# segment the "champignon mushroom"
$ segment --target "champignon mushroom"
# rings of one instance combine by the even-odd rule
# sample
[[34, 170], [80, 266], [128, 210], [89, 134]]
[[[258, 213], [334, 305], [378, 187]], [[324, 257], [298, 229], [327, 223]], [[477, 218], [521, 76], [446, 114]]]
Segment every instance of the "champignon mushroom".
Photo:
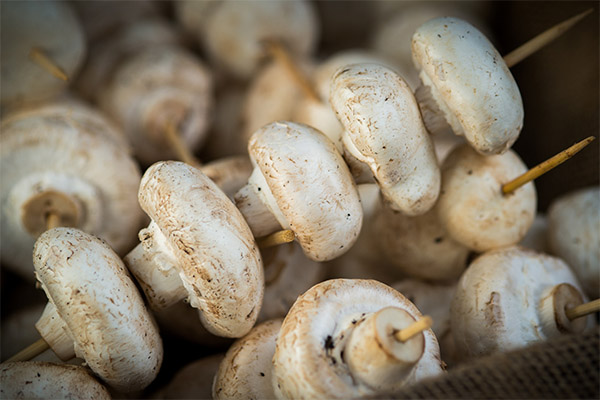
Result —
[[[3, 107], [10, 104], [44, 100], [56, 95], [66, 89], [67, 81], [73, 78], [83, 61], [85, 52], [85, 38], [80, 24], [68, 3], [56, 1], [32, 2], [21, 1], [3, 3], [1, 21], [2, 31], [1, 40], [2, 54], [1, 63], [2, 89], [0, 98]], [[49, 71], [31, 59], [44, 58], [53, 72]]]
[[76, 227], [104, 239], [120, 254], [130, 249], [143, 218], [143, 214], [137, 203], [136, 194], [141, 176], [138, 167], [129, 154], [120, 133], [98, 113], [77, 102], [67, 102], [53, 105], [47, 105], [10, 116], [2, 122], [0, 141], [0, 182], [2, 262], [28, 280], [32, 280], [31, 250], [38, 235], [47, 229], [46, 218], [49, 213], [58, 214], [60, 225]]
[[153, 309], [165, 308], [186, 298], [192, 307], [197, 308], [202, 322], [209, 331], [218, 336], [239, 337], [248, 332], [255, 323], [262, 302], [264, 286], [263, 269], [259, 251], [251, 232], [239, 211], [221, 190], [208, 178], [197, 169], [181, 162], [159, 162], [150, 167], [142, 178], [139, 191], [139, 203], [152, 220], [148, 227], [140, 231], [139, 236], [141, 243], [125, 257], [126, 263], [141, 285]]
[[551, 204], [548, 213], [548, 227], [547, 234], [549, 247], [552, 252], [566, 261], [578, 277], [588, 296], [595, 298], [600, 298], [600, 188], [596, 186], [579, 190], [560, 197]]
[[586, 327], [586, 318], [570, 320], [567, 316], [567, 310], [586, 301], [576, 277], [562, 260], [516, 246], [512, 246], [487, 252], [475, 260], [465, 272], [458, 283], [451, 307], [451, 327], [458, 353], [465, 357], [472, 357], [524, 347], [529, 344], [568, 333], [580, 332]]
[[444, 121], [449, 124], [455, 134], [464, 136], [467, 140], [479, 153], [488, 155], [501, 154], [507, 151], [517, 139], [523, 125], [524, 111], [519, 89], [503, 58], [481, 32], [467, 22], [456, 18], [445, 17], [431, 20], [420, 26], [415, 32], [412, 39], [412, 52], [415, 65], [420, 71], [419, 76], [422, 82], [415, 94], [420, 104], [425, 123], [430, 131], [435, 132]]
[[126, 392], [142, 389], [151, 383], [156, 376], [161, 365], [163, 353], [162, 343], [158, 331], [122, 261], [106, 243], [95, 237], [73, 228], [56, 228], [43, 233], [35, 244], [33, 256], [37, 277], [49, 301], [36, 326], [42, 337], [61, 359], [67, 360], [75, 356], [83, 358], [88, 366], [107, 383], [118, 390]]
[[261, 323], [255, 327], [246, 335], [234, 343], [227, 352], [219, 367], [214, 379], [212, 395], [214, 399], [271, 399], [275, 398], [272, 382], [272, 363], [277, 337], [280, 331], [282, 318]]
[[277, 342], [273, 365], [273, 387], [278, 398], [353, 398], [388, 394], [404, 385], [441, 373], [442, 369], [437, 341], [432, 331], [428, 329], [403, 343], [395, 338], [394, 333], [407, 327], [421, 317], [419, 310], [397, 291], [377, 281], [336, 279], [320, 283], [300, 296], [284, 320]]
[[335, 258], [349, 249], [357, 238], [362, 222], [362, 212], [359, 196], [347, 166], [331, 141], [318, 131], [305, 125], [288, 122], [276, 122], [267, 125], [255, 132], [249, 143], [249, 153], [255, 168], [246, 186], [235, 195], [236, 203], [256, 237], [260, 237], [275, 231], [280, 227], [293, 230], [307, 257], [316, 261], [325, 261]]
[[77, 366], [56, 364], [44, 362], [13, 362], [0, 364], [0, 397], [7, 399], [99, 399], [111, 400], [111, 396], [105, 387], [96, 381], [85, 368]]

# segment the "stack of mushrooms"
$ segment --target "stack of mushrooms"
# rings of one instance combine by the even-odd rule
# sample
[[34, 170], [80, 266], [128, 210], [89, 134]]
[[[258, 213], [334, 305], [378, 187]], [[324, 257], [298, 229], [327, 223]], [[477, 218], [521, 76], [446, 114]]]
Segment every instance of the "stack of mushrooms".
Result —
[[[182, 0], [164, 4], [147, 1], [110, 4], [98, 1], [75, 3], [51, 0], [42, 2], [10, 2], [2, 5], [0, 180], [1, 297], [3, 306], [0, 396], [10, 398], [244, 398], [265, 399], [394, 397], [413, 385], [443, 377], [447, 371], [477, 359], [596, 329], [600, 304], [600, 193], [597, 173], [572, 185], [557, 184], [555, 193], [535, 187], [533, 180], [574, 156], [573, 160], [535, 182], [547, 182], [596, 156], [594, 132], [576, 131], [565, 142], [531, 155], [537, 120], [528, 118], [533, 92], [518, 72], [544, 55], [543, 47], [576, 53], [582, 49], [565, 47], [561, 34], [583, 37], [576, 24], [591, 26], [594, 20], [576, 6], [557, 25], [517, 35], [521, 42], [493, 44], [482, 32], [492, 32], [489, 15], [502, 7], [494, 2], [485, 6], [445, 5], [443, 18], [430, 5], [354, 2], [344, 17], [330, 11], [347, 4], [299, 0], [206, 2]], [[350, 34], [357, 20], [369, 32], [362, 38]], [[547, 63], [543, 73], [550, 73], [560, 63]], [[32, 341], [18, 347], [16, 335]], [[504, 56], [498, 48], [517, 48]]]

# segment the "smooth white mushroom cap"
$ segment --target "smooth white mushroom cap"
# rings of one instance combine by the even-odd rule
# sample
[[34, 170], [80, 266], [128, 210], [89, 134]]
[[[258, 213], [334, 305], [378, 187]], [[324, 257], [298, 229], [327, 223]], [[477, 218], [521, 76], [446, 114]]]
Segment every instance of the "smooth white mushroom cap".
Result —
[[519, 348], [569, 332], [580, 332], [586, 326], [586, 317], [570, 321], [565, 317], [565, 309], [575, 306], [585, 301], [583, 295], [577, 293], [564, 295], [564, 299], [568, 299], [556, 313], [552, 299], [553, 291], [557, 285], [568, 284], [574, 292], [582, 291], [578, 281], [567, 265], [560, 259], [519, 247], [515, 246], [487, 252], [475, 260], [465, 272], [458, 283], [451, 307], [451, 326], [457, 348], [457, 352], [466, 356], [477, 356]]
[[466, 22], [456, 18], [445, 17], [430, 20], [417, 29], [412, 38], [413, 61], [420, 72], [421, 83], [430, 89], [431, 95], [456, 135], [464, 135], [468, 142], [479, 152], [486, 155], [503, 153], [511, 147], [518, 137], [523, 125], [524, 111], [519, 89], [502, 57], [485, 36], [474, 27]]
[[301, 59], [306, 58], [315, 50], [319, 33], [318, 23], [316, 13], [311, 3], [303, 0], [289, 1], [273, 1], [243, 2], [227, 0], [223, 0], [217, 8], [211, 11], [204, 33], [204, 42], [209, 54], [217, 63], [222, 65], [233, 74], [240, 78], [247, 79], [256, 71], [260, 63], [266, 56], [264, 41], [269, 40], [279, 41], [294, 55]]
[[237, 341], [230, 347], [220, 365], [214, 379], [212, 395], [214, 399], [275, 399], [272, 383], [272, 360], [275, 353], [276, 342], [282, 323], [282, 319], [277, 319], [264, 322], [256, 326], [245, 336]]
[[[253, 236], [240, 212], [217, 186], [197, 169], [181, 162], [159, 162], [150, 167], [143, 176], [139, 192], [140, 205], [153, 221], [149, 228], [140, 232], [141, 245], [148, 258], [161, 260], [154, 266], [162, 270], [156, 273], [178, 276], [187, 294], [187, 298], [191, 306], [198, 309], [203, 323], [210, 332], [219, 336], [240, 337], [249, 331], [256, 321], [262, 302], [264, 287], [263, 268], [261, 258]], [[128, 260], [129, 269], [135, 268], [134, 263]], [[147, 293], [158, 289], [144, 287]]]
[[76, 227], [104, 239], [119, 253], [123, 253], [131, 248], [144, 215], [137, 203], [137, 189], [141, 178], [139, 168], [129, 154], [119, 132], [98, 113], [74, 101], [57, 105], [49, 105], [15, 114], [2, 122], [0, 141], [0, 182], [2, 262], [29, 280], [33, 279], [31, 259], [31, 253], [36, 237], [46, 229], [45, 213], [57, 210], [61, 217], [61, 224]]
[[383, 196], [391, 203], [393, 208], [401, 211], [408, 215], [420, 215], [432, 208], [438, 196], [440, 184], [440, 174], [431, 140], [423, 124], [417, 103], [408, 85], [396, 74], [386, 67], [375, 64], [354, 64], [338, 70], [334, 76], [331, 86], [330, 102], [338, 118], [345, 128], [343, 142], [346, 150], [359, 160], [369, 165], [380, 186]]
[[594, 299], [600, 297], [600, 190], [597, 186], [579, 190], [556, 199], [551, 205], [548, 212], [548, 243], [552, 253], [560, 257], [566, 261], [578, 277], [587, 294]]
[[[48, 297], [50, 309], [54, 309], [53, 319], [61, 319], [64, 332], [74, 343], [74, 351], [77, 356], [84, 359], [89, 367], [108, 384], [121, 391], [134, 391], [148, 386], [155, 378], [161, 365], [163, 353], [162, 343], [157, 328], [149, 314], [138, 291], [121, 260], [106, 243], [93, 236], [73, 228], [55, 228], [42, 234], [34, 246], [33, 257], [37, 277]], [[42, 317], [35, 326], [42, 332], [49, 322]]]
[[1, 100], [2, 105], [12, 103], [42, 100], [56, 95], [65, 89], [68, 83], [56, 77], [29, 58], [30, 50], [37, 48], [44, 52], [71, 80], [75, 76], [85, 56], [85, 39], [83, 31], [73, 11], [67, 3], [55, 1], [31, 2], [27, 1], [3, 2], [1, 21], [1, 38], [2, 58], [0, 63], [2, 83]]
[[[255, 166], [253, 187], [258, 195], [283, 228], [293, 230], [306, 255], [316, 261], [326, 261], [341, 255], [350, 248], [358, 236], [362, 223], [362, 210], [358, 193], [347, 166], [331, 141], [318, 131], [305, 125], [288, 122], [274, 122], [260, 129], [251, 137], [249, 144], [249, 154]], [[236, 196], [236, 202], [240, 208], [248, 208], [244, 197], [240, 196], [241, 190]]]
[[18, 362], [4, 363], [0, 365], [0, 397], [7, 399], [79, 399], [89, 398], [93, 399], [110, 400], [111, 396], [105, 387], [96, 381], [85, 368], [77, 366], [31, 361], [33, 362]]
[[[375, 390], [349, 374], [348, 360], [349, 354], [343, 352], [355, 326], [360, 326], [365, 318], [387, 307], [397, 307], [406, 312], [415, 319], [421, 317], [419, 310], [398, 292], [380, 282], [369, 280], [351, 280], [337, 279], [320, 283], [299, 297], [285, 319], [281, 328], [273, 361], [273, 384], [278, 398], [352, 398], [385, 394]], [[398, 384], [407, 384], [439, 374], [442, 370], [437, 340], [431, 330], [427, 330], [423, 332], [424, 338], [424, 352], [408, 377], [399, 378]]]
[[515, 152], [509, 151], [501, 155], [483, 156], [467, 145], [462, 145], [454, 150], [447, 158], [442, 167], [442, 184], [441, 193], [436, 207], [441, 224], [453, 239], [475, 251], [481, 252], [518, 243], [525, 235], [533, 222], [536, 212], [537, 197], [533, 182], [528, 183], [511, 193], [504, 195], [501, 190], [502, 185], [526, 172], [527, 168]]

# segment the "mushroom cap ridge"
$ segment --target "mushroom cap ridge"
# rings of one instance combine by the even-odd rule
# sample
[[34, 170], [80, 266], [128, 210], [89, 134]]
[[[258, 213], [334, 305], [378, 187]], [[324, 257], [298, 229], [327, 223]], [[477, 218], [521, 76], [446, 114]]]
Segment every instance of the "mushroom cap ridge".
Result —
[[258, 247], [247, 224], [238, 209], [214, 183], [197, 169], [183, 162], [157, 162], [147, 170], [142, 178], [139, 191], [139, 201], [142, 208], [157, 225], [169, 244], [180, 264], [179, 275], [188, 292], [190, 304], [199, 309], [202, 321], [209, 331], [220, 336], [239, 337], [248, 332], [256, 321], [262, 302], [264, 287], [263, 267]]

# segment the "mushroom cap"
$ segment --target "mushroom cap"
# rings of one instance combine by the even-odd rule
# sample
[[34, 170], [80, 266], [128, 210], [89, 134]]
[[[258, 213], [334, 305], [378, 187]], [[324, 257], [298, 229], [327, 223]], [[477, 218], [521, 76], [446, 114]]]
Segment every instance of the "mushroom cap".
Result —
[[230, 347], [220, 365], [213, 382], [213, 399], [275, 399], [272, 383], [272, 360], [275, 353], [276, 342], [282, 323], [282, 319], [277, 319], [264, 322], [256, 326], [246, 335], [237, 341]]
[[548, 212], [548, 243], [552, 253], [564, 259], [578, 277], [587, 294], [592, 298], [600, 298], [600, 188], [596, 186], [579, 190], [556, 199], [551, 205]]
[[[353, 380], [350, 375], [342, 354], [339, 361], [334, 355], [345, 344], [343, 340], [334, 341], [338, 332], [355, 324], [366, 315], [391, 306], [401, 308], [417, 319], [421, 316], [420, 311], [400, 293], [379, 282], [371, 280], [354, 280], [336, 279], [319, 283], [299, 297], [284, 320], [277, 342], [276, 351], [273, 360], [274, 388], [279, 386], [278, 397], [293, 398], [353, 398], [376, 394], [369, 388]], [[433, 333], [430, 329], [423, 332], [425, 339], [425, 350], [408, 382], [412, 382], [441, 373], [438, 343]]]
[[316, 13], [311, 3], [303, 0], [295, 1], [275, 1], [243, 2], [228, 0], [223, 0], [217, 8], [213, 10], [206, 24], [206, 28], [204, 32], [204, 42], [210, 56], [216, 61], [238, 77], [245, 79], [249, 78], [257, 69], [261, 60], [266, 56], [264, 41], [269, 40], [279, 41], [295, 56], [299, 58], [307, 58], [316, 48], [319, 31]]
[[161, 365], [163, 353], [162, 343], [158, 331], [122, 261], [104, 241], [76, 229], [68, 228], [56, 228], [45, 232], [38, 239], [34, 247], [33, 256], [37, 277], [50, 302], [55, 306], [58, 314], [66, 325], [66, 334], [72, 338], [76, 355], [86, 360], [87, 365], [108, 384], [121, 391], [132, 391], [144, 388], [154, 380]]
[[[499, 351], [506, 351], [551, 338], [545, 327], [545, 319], [549, 319], [552, 323], [556, 324], [553, 310], [548, 317], [542, 313], [541, 302], [547, 291], [557, 285], [567, 283], [580, 291], [580, 286], [574, 274], [562, 260], [516, 246], [486, 252], [475, 260], [464, 273], [459, 282], [451, 306], [451, 327], [458, 353], [468, 356], [479, 356]], [[566, 332], [572, 329], [569, 325], [557, 328]], [[569, 324], [576, 325], [576, 319]]]
[[338, 118], [345, 128], [343, 140], [345, 148], [355, 157], [369, 166], [380, 186], [383, 196], [391, 203], [393, 208], [410, 215], [420, 215], [432, 208], [439, 194], [440, 180], [440, 173], [432, 143], [423, 123], [417, 103], [411, 90], [401, 77], [385, 66], [374, 64], [354, 64], [339, 69], [334, 76], [331, 88], [330, 102]]
[[31, 362], [18, 362], [4, 363], [0, 365], [0, 397], [7, 399], [103, 399], [110, 400], [111, 396], [105, 387], [98, 383], [86, 369], [78, 366], [29, 361]]
[[362, 210], [357, 188], [345, 163], [332, 142], [320, 132], [305, 125], [288, 122], [275, 122], [261, 128], [250, 138], [249, 151], [252, 161], [261, 172], [277, 204], [278, 212], [274, 213], [282, 227], [293, 230], [306, 255], [316, 261], [327, 261], [340, 255], [350, 248], [358, 236], [362, 223]]
[[66, 2], [52, 1], [34, 2], [22, 1], [3, 3], [1, 19], [1, 35], [2, 59], [0, 63], [2, 83], [1, 100], [2, 105], [13, 103], [47, 99], [63, 91], [68, 83], [54, 76], [29, 58], [30, 51], [36, 47], [43, 52], [72, 79], [83, 61], [85, 53], [85, 40], [83, 31], [73, 11]]
[[486, 155], [503, 153], [511, 147], [518, 137], [523, 125], [524, 114], [522, 101], [518, 87], [502, 57], [485, 36], [469, 23], [456, 18], [445, 17], [431, 20], [420, 26], [415, 32], [412, 39], [413, 60], [420, 73], [423, 85], [429, 87], [432, 95], [454, 132], [459, 135], [464, 135], [468, 142], [479, 152]]
[[[249, 331], [256, 321], [262, 301], [264, 288], [263, 267], [259, 251], [249, 228], [239, 211], [221, 190], [207, 177], [197, 169], [181, 162], [159, 162], [150, 167], [145, 173], [140, 184], [139, 195], [140, 205], [158, 227], [166, 239], [168, 245], [179, 263], [175, 267], [184, 286], [187, 290], [189, 303], [200, 311], [201, 320], [210, 332], [219, 336], [240, 337]], [[141, 238], [145, 248], [152, 247], [153, 236]]]
[[167, 123], [174, 123], [185, 144], [192, 149], [198, 148], [204, 141], [209, 123], [213, 100], [212, 95], [212, 80], [209, 70], [196, 58], [185, 50], [174, 47], [154, 47], [135, 54], [119, 65], [110, 82], [100, 97], [101, 107], [119, 123], [129, 138], [137, 158], [144, 164], [149, 164], [158, 160], [172, 158], [175, 153], [167, 141], [165, 132]]
[[527, 168], [515, 152], [509, 151], [501, 155], [483, 156], [466, 144], [456, 148], [446, 159], [442, 167], [442, 187], [437, 206], [438, 216], [441, 224], [453, 239], [475, 251], [481, 252], [518, 243], [526, 234], [535, 217], [537, 198], [533, 182], [528, 183], [509, 194], [503, 195], [501, 186], [526, 172]]
[[[73, 101], [62, 105], [49, 105], [11, 116], [2, 122], [0, 141], [0, 182], [2, 261], [4, 265], [10, 266], [27, 279], [32, 279], [31, 251], [37, 235], [45, 230], [45, 212], [55, 210], [74, 210], [76, 215], [65, 214], [62, 222], [79, 228], [104, 239], [119, 253], [124, 253], [132, 246], [143, 217], [136, 195], [141, 176], [138, 166], [128, 153], [128, 149], [120, 145], [123, 141], [115, 129], [99, 114]], [[47, 193], [52, 204], [46, 204], [43, 198]]]

